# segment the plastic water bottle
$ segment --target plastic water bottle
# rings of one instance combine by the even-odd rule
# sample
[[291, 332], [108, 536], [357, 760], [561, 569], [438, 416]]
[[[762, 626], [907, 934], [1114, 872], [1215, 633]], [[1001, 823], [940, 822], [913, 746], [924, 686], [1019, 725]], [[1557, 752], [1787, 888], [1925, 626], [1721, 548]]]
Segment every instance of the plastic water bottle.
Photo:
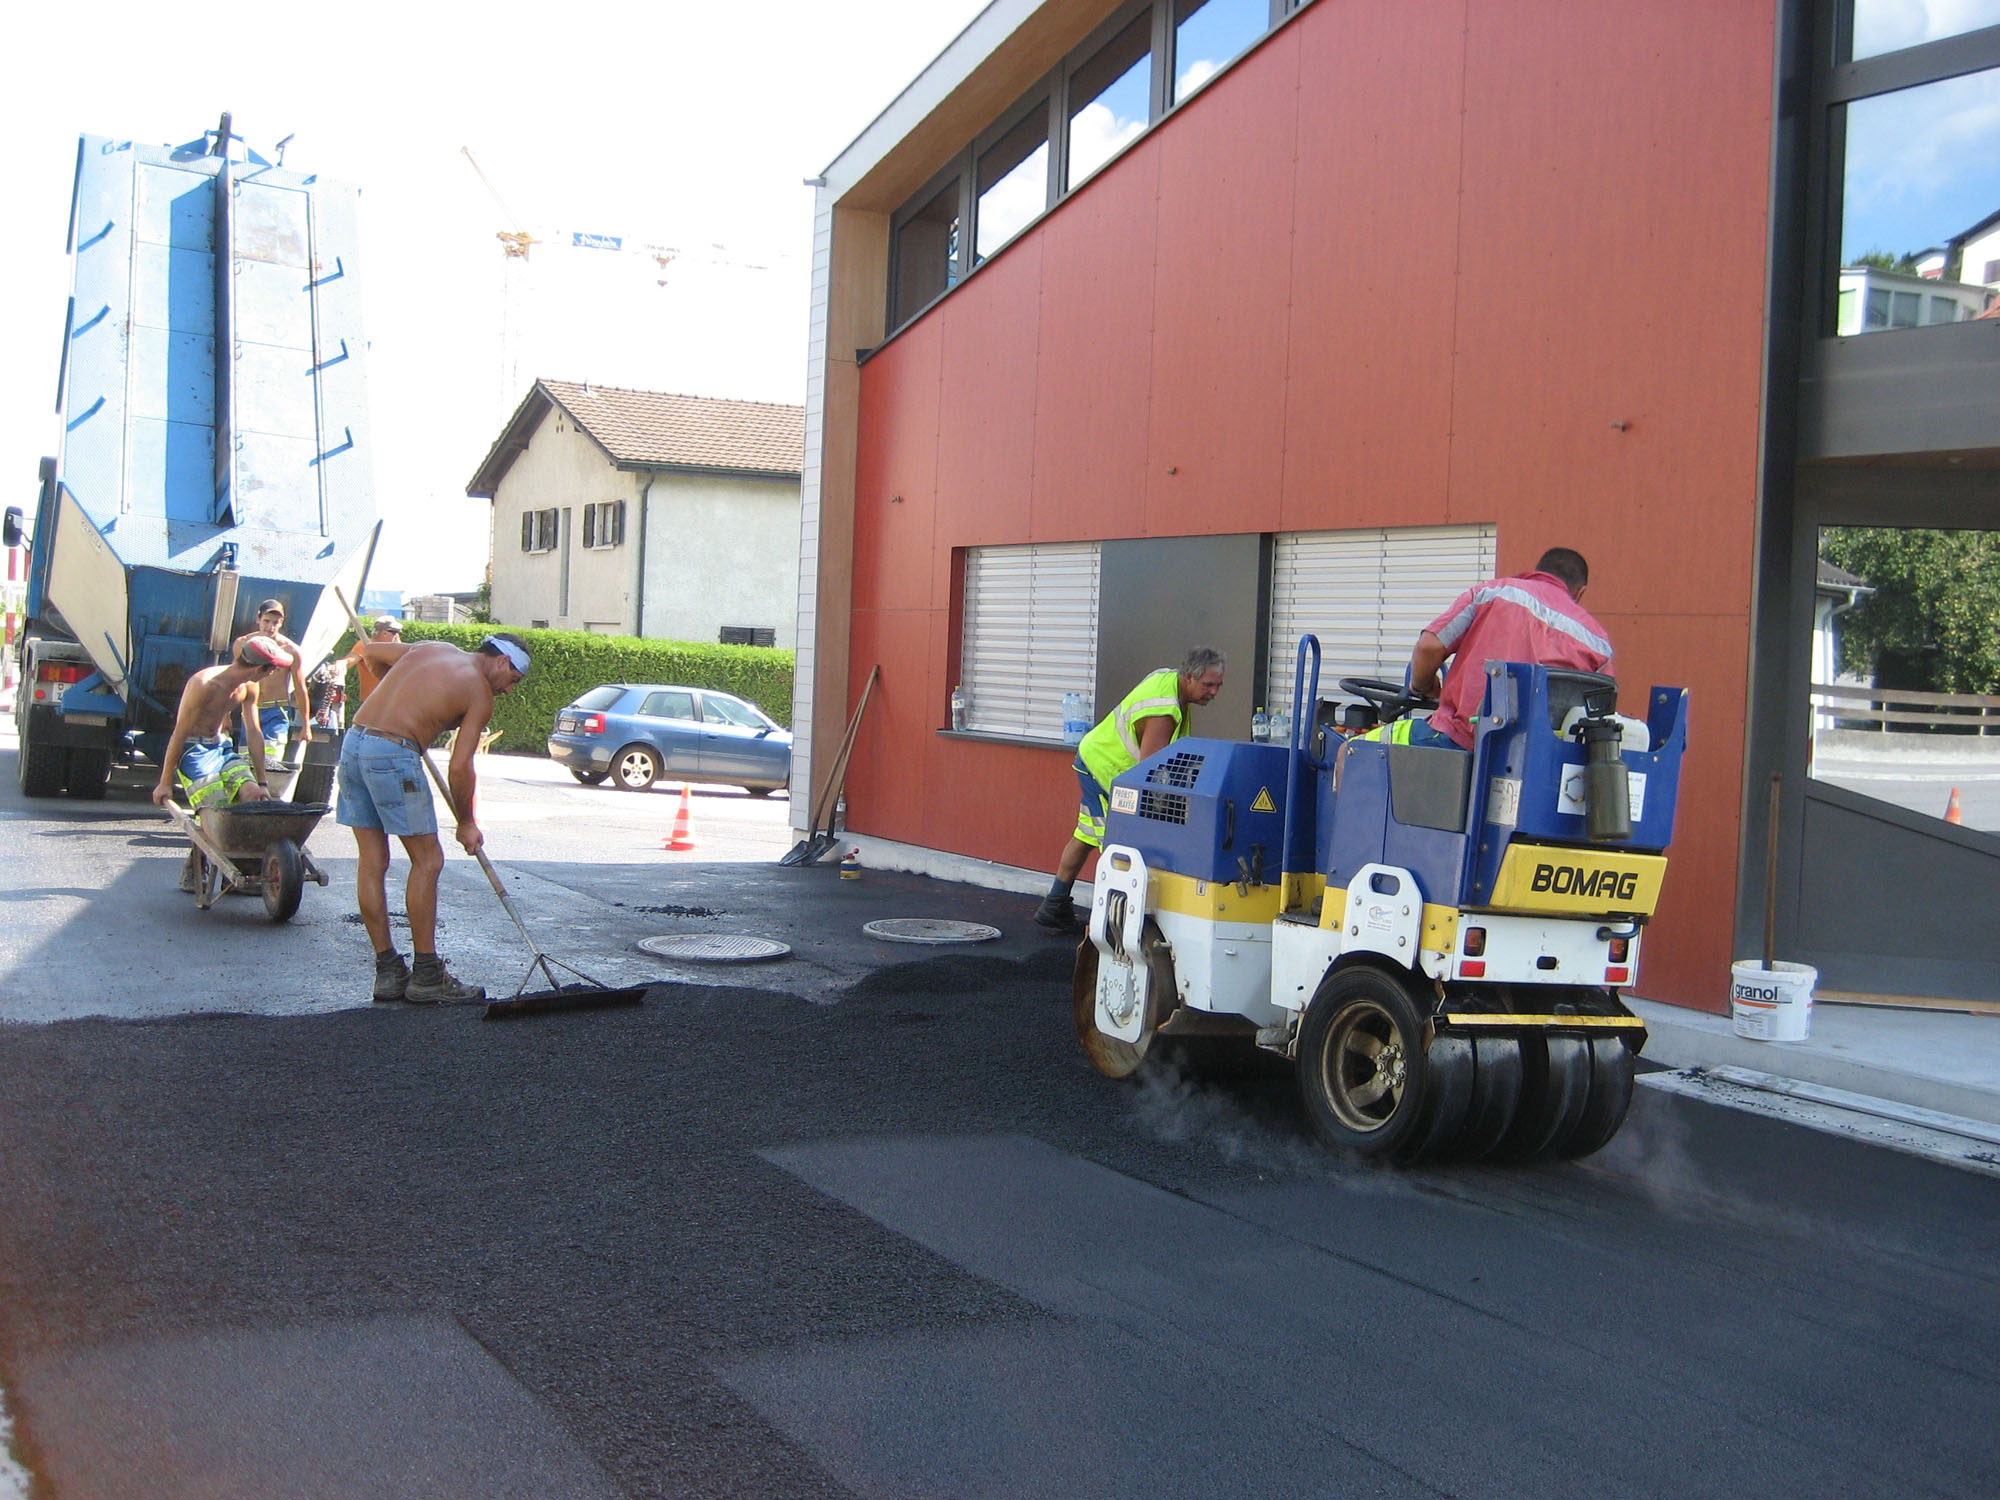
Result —
[[1063, 693], [1063, 736], [1066, 744], [1078, 745], [1090, 729], [1088, 695], [1075, 691]]
[[1283, 710], [1273, 710], [1269, 717], [1268, 737], [1271, 742], [1289, 746], [1291, 737], [1289, 715]]
[[1260, 706], [1253, 711], [1251, 736], [1253, 743], [1268, 743], [1271, 738], [1271, 720], [1264, 707]]
[[967, 698], [962, 686], [955, 686], [952, 691], [950, 701], [951, 729], [961, 731], [966, 728]]

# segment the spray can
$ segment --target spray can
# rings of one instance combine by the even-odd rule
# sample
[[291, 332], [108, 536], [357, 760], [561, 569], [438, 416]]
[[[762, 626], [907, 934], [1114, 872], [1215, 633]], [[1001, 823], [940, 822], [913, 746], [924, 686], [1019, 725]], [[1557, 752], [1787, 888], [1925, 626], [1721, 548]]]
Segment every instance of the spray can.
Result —
[[840, 878], [844, 880], [857, 880], [860, 874], [859, 855], [859, 848], [851, 848], [843, 855], [840, 865]]

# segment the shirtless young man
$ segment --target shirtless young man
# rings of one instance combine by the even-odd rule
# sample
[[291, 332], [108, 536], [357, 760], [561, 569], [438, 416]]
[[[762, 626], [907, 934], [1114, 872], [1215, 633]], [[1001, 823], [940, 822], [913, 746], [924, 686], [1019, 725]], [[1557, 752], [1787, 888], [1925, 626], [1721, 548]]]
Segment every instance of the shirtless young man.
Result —
[[[231, 662], [203, 669], [189, 678], [184, 686], [176, 721], [162, 760], [161, 776], [151, 795], [155, 803], [163, 806], [176, 789], [177, 779], [191, 807], [268, 799], [264, 745], [255, 705], [258, 689], [293, 668], [295, 659], [272, 639], [253, 634], [244, 638]], [[237, 754], [232, 739], [221, 731], [231, 713], [240, 708], [245, 711], [248, 765]]]
[[[260, 637], [275, 641], [292, 656], [291, 681], [286, 694], [266, 698], [264, 689], [259, 692], [257, 709], [263, 738], [267, 747], [276, 746], [287, 727], [286, 706], [287, 696], [297, 706], [297, 743], [301, 745], [311, 742], [310, 697], [301, 648], [281, 632], [286, 618], [284, 604], [276, 598], [266, 600], [259, 606], [255, 630], [237, 638], [232, 645], [232, 655], [239, 654], [245, 642]], [[289, 757], [294, 753], [288, 739], [284, 754]]]
[[[344, 736], [339, 764], [337, 820], [352, 829], [358, 845], [357, 901], [377, 958], [373, 999], [424, 1004], [482, 1000], [485, 991], [451, 977], [436, 952], [436, 897], [443, 858], [431, 788], [421, 761], [421, 750], [451, 727], [459, 728], [446, 780], [458, 815], [456, 838], [469, 855], [480, 850], [484, 837], [475, 819], [475, 752], [498, 695], [508, 692], [525, 676], [531, 661], [525, 644], [515, 635], [496, 632], [471, 653], [444, 642], [364, 642], [359, 649], [361, 659], [386, 672]], [[386, 885], [391, 833], [400, 839], [411, 861], [405, 900], [413, 946], [413, 967], [395, 949], [388, 916]]]

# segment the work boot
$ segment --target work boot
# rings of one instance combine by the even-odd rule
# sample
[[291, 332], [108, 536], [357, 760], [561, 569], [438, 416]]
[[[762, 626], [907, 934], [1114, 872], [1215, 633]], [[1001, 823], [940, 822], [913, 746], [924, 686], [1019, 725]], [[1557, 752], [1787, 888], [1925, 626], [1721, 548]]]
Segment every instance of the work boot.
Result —
[[411, 974], [402, 998], [411, 1004], [466, 1003], [479, 1002], [485, 999], [484, 987], [464, 984], [450, 974], [441, 960], [429, 962], [419, 959]]
[[191, 848], [188, 852], [180, 872], [178, 884], [181, 892], [198, 893], [201, 876], [201, 855], [198, 849]]
[[405, 1000], [410, 977], [410, 971], [403, 957], [397, 952], [377, 956], [372, 1000], [376, 1002], [388, 1003]]
[[1051, 895], [1044, 898], [1033, 914], [1035, 923], [1053, 932], [1073, 935], [1082, 929], [1072, 898], [1066, 895], [1060, 897]]

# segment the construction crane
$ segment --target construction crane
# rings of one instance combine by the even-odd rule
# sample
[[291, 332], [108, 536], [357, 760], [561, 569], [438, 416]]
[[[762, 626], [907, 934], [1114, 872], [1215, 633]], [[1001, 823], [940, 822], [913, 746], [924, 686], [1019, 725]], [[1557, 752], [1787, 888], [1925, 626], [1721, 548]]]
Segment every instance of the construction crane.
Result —
[[484, 187], [513, 227], [509, 230], [498, 231], [495, 236], [502, 244], [504, 256], [510, 259], [528, 260], [530, 247], [540, 241], [524, 230], [504, 199], [490, 181], [468, 147], [461, 146], [461, 151]]

